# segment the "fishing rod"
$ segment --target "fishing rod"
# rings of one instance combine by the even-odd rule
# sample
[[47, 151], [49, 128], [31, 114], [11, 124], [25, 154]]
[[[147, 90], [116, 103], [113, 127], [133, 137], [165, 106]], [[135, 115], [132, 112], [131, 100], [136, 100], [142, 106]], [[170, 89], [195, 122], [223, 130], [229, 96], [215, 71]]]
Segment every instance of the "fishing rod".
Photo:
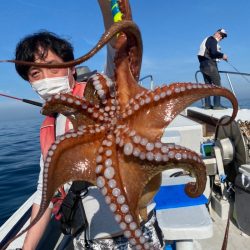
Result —
[[249, 83], [250, 83], [250, 81], [246, 76], [242, 75], [242, 73], [235, 67], [227, 60], [226, 62], [237, 72]]
[[1, 93], [0, 92], [0, 96], [1, 96], [13, 99], [24, 102], [25, 103], [26, 103], [37, 106], [42, 107], [43, 105], [42, 103], [31, 100], [25, 99], [20, 98], [8, 95]]

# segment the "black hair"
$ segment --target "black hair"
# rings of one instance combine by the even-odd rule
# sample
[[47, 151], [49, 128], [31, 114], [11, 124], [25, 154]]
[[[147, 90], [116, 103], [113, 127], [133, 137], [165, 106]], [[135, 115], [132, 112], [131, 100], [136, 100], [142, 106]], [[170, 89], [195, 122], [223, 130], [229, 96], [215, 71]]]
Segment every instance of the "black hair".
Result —
[[[51, 32], [46, 31], [42, 31], [25, 37], [17, 44], [16, 49], [15, 56], [15, 60], [34, 62], [35, 60], [35, 54], [39, 53], [40, 49], [42, 49], [42, 53], [40, 56], [42, 60], [47, 54], [49, 50], [50, 50], [58, 56], [65, 62], [69, 61], [74, 60], [73, 48], [71, 44], [66, 40], [59, 37], [55, 34]], [[28, 71], [30, 67], [25, 65], [15, 64], [16, 71], [24, 80], [28, 80]]]

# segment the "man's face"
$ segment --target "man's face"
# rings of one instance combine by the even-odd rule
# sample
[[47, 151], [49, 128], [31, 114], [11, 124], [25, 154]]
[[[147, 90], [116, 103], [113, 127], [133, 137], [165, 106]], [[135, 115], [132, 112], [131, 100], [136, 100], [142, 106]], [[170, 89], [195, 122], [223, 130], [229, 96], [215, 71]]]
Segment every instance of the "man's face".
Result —
[[[28, 74], [28, 79], [31, 84], [33, 84], [33, 82], [47, 78], [59, 77], [68, 75], [70, 84], [70, 87], [73, 87], [74, 81], [73, 73], [74, 74], [76, 69], [72, 68], [71, 67], [69, 71], [68, 68], [47, 68], [35, 67], [33, 66], [29, 69]], [[47, 63], [52, 64], [61, 63], [64, 61], [49, 49], [48, 52], [45, 56], [41, 56], [42, 52], [41, 50], [41, 53], [35, 55], [35, 62], [38, 63]]]
[[217, 41], [221, 41], [224, 37], [222, 33], [220, 32], [216, 32], [216, 35], [215, 33]]

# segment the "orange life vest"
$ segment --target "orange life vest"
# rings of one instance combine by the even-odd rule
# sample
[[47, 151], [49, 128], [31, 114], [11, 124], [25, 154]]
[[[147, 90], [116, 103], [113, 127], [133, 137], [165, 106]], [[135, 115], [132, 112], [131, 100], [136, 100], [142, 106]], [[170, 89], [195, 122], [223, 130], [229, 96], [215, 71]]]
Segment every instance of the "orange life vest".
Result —
[[[54, 143], [55, 139], [55, 119], [56, 118], [47, 116], [43, 122], [40, 129], [40, 141], [41, 151], [43, 158], [44, 162], [45, 161], [47, 154], [48, 151], [52, 144]], [[63, 186], [58, 189], [59, 192], [58, 195], [52, 198], [53, 208], [52, 212], [57, 220], [60, 220], [61, 216], [58, 212], [63, 201], [66, 196], [66, 194]], [[83, 97], [84, 90], [86, 85], [85, 83], [76, 83], [72, 93], [74, 96]], [[69, 129], [69, 119], [66, 119], [65, 130], [66, 133]]]
[[[40, 140], [41, 152], [43, 156], [44, 161], [45, 160], [47, 153], [51, 145], [54, 143], [55, 139], [55, 119], [56, 118], [47, 116], [43, 122], [40, 129]], [[84, 90], [86, 85], [85, 83], [76, 83], [72, 93], [74, 96], [83, 97]], [[66, 120], [65, 128], [65, 132], [67, 132], [69, 129], [69, 119]]]

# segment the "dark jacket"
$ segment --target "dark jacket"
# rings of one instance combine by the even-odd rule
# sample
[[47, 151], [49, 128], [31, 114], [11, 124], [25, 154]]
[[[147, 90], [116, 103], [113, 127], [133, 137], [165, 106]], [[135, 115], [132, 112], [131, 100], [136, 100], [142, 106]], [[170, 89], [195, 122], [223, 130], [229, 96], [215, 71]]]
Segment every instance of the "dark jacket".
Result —
[[211, 36], [207, 38], [201, 43], [200, 49], [198, 55], [199, 62], [201, 62], [207, 60], [211, 60], [216, 61], [216, 59], [219, 59], [223, 57], [223, 53], [220, 52], [218, 48], [218, 41], [212, 36]]

